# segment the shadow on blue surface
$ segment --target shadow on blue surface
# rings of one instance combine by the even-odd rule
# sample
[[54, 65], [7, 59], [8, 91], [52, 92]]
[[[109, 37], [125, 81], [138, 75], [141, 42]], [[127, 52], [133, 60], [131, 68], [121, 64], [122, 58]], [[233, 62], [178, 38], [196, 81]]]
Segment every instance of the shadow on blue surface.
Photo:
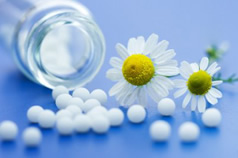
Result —
[[32, 157], [36, 156], [36, 155], [40, 154], [40, 148], [36, 147], [25, 147], [24, 150], [25, 155]]
[[13, 152], [17, 147], [17, 145], [15, 141], [2, 141], [1, 144], [1, 148], [4, 152], [8, 153], [6, 152]]

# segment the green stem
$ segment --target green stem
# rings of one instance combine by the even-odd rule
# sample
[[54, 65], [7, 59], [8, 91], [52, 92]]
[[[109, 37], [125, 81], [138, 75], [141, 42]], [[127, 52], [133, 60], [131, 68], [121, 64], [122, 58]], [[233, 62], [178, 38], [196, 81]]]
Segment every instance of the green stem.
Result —
[[213, 77], [213, 80], [221, 80], [225, 83], [234, 83], [238, 81], [238, 77], [236, 77], [236, 74], [232, 74], [231, 76], [226, 79], [222, 78], [221, 74], [220, 72], [217, 76]]

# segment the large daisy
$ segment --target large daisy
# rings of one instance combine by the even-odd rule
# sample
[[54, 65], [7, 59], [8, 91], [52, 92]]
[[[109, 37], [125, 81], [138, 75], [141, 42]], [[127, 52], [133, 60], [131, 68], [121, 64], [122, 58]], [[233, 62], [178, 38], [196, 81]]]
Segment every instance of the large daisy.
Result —
[[121, 58], [113, 57], [110, 59], [110, 63], [113, 68], [109, 69], [106, 74], [107, 78], [118, 82], [110, 89], [109, 94], [111, 96], [115, 96], [117, 101], [122, 105], [131, 105], [136, 101], [140, 104], [145, 106], [147, 102], [147, 92], [154, 101], [158, 102], [162, 98], [167, 96], [174, 85], [174, 83], [167, 77], [176, 75], [180, 72], [177, 67], [177, 61], [172, 59], [176, 54], [172, 48], [167, 50], [169, 43], [168, 41], [164, 40], [158, 43], [158, 35], [153, 34], [145, 41], [144, 37], [140, 36], [136, 38], [130, 38], [128, 42], [127, 48], [120, 43], [116, 45], [116, 49], [118, 53]]
[[216, 62], [215, 62], [209, 66], [209, 61], [207, 57], [203, 57], [201, 60], [200, 65], [196, 63], [189, 64], [188, 62], [184, 61], [181, 63], [180, 72], [181, 76], [185, 79], [181, 79], [175, 80], [174, 79], [175, 87], [180, 89], [174, 93], [174, 97], [177, 98], [181, 96], [187, 92], [182, 104], [182, 107], [185, 108], [189, 103], [191, 100], [191, 109], [192, 111], [196, 110], [196, 106], [197, 107], [199, 112], [204, 112], [206, 108], [206, 99], [210, 104], [214, 105], [218, 103], [218, 98], [222, 98], [222, 93], [216, 88], [213, 87], [216, 86], [222, 83], [223, 81], [221, 80], [213, 81], [212, 78], [215, 73], [221, 69]]

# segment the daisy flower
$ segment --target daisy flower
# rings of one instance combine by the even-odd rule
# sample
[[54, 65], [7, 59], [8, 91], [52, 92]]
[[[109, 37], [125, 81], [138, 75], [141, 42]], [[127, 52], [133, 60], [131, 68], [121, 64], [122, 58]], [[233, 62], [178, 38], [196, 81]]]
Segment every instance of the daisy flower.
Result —
[[136, 38], [130, 38], [128, 42], [127, 48], [121, 44], [116, 44], [116, 49], [118, 53], [121, 58], [113, 57], [110, 59], [110, 63], [113, 68], [109, 69], [106, 74], [107, 78], [113, 81], [117, 81], [117, 83], [110, 89], [109, 94], [111, 96], [115, 96], [116, 100], [122, 105], [131, 105], [136, 101], [140, 104], [145, 106], [147, 102], [147, 93], [154, 101], [158, 102], [162, 97], [166, 97], [169, 93], [169, 90], [173, 89], [174, 83], [167, 76], [173, 76], [178, 74], [179, 70], [177, 66], [177, 61], [172, 59], [176, 54], [172, 48], [167, 50], [169, 43], [168, 41], [164, 40], [158, 43], [158, 35], [153, 34], [145, 41], [144, 37], [140, 36]]
[[174, 79], [175, 87], [180, 89], [174, 93], [174, 97], [177, 98], [181, 96], [187, 92], [182, 104], [182, 107], [185, 108], [189, 103], [191, 100], [191, 110], [194, 111], [198, 105], [198, 111], [200, 112], [204, 112], [206, 108], [206, 99], [210, 104], [214, 105], [218, 102], [217, 98], [221, 98], [222, 97], [222, 93], [217, 89], [213, 87], [218, 85], [222, 83], [223, 81], [221, 80], [213, 81], [212, 78], [215, 73], [221, 69], [216, 62], [215, 62], [208, 67], [209, 61], [207, 57], [203, 57], [201, 60], [200, 65], [196, 63], [189, 64], [188, 62], [184, 61], [181, 63], [180, 72], [181, 76], [186, 80], [181, 79], [175, 80]]

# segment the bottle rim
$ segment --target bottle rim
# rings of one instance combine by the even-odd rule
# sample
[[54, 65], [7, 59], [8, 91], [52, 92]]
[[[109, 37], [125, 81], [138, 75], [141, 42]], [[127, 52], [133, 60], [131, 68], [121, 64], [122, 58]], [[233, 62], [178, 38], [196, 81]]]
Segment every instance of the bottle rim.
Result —
[[[84, 9], [79, 11], [78, 9], [82, 9], [82, 6], [78, 7], [78, 2], [75, 10], [75, 2], [66, 4], [70, 7], [68, 8], [62, 8], [48, 12], [45, 16], [36, 22], [30, 29], [24, 42], [24, 47], [21, 49], [19, 46], [19, 36], [20, 30], [16, 33], [15, 50], [15, 57], [21, 70], [22, 70], [24, 74], [34, 81], [45, 86], [49, 88], [53, 88], [59, 85], [64, 85], [70, 89], [74, 89], [78, 87], [82, 86], [91, 81], [96, 75], [99, 71], [104, 61], [105, 55], [105, 40], [103, 35], [100, 29], [94, 21], [90, 13]], [[72, 22], [80, 24], [84, 28], [81, 28], [88, 35], [86, 40], [90, 40], [90, 57], [85, 65], [83, 69], [78, 72], [78, 76], [61, 78], [63, 77], [55, 75], [46, 70], [41, 60], [40, 53], [40, 49], [39, 49], [44, 38], [54, 27], [60, 27], [60, 25], [69, 25], [71, 21]], [[58, 6], [63, 4], [66, 2], [60, 3], [52, 3], [45, 6]], [[19, 55], [24, 51], [24, 56], [23, 58]], [[74, 9], [70, 8], [73, 4], [73, 8]], [[63, 21], [65, 23], [59, 23]]]

